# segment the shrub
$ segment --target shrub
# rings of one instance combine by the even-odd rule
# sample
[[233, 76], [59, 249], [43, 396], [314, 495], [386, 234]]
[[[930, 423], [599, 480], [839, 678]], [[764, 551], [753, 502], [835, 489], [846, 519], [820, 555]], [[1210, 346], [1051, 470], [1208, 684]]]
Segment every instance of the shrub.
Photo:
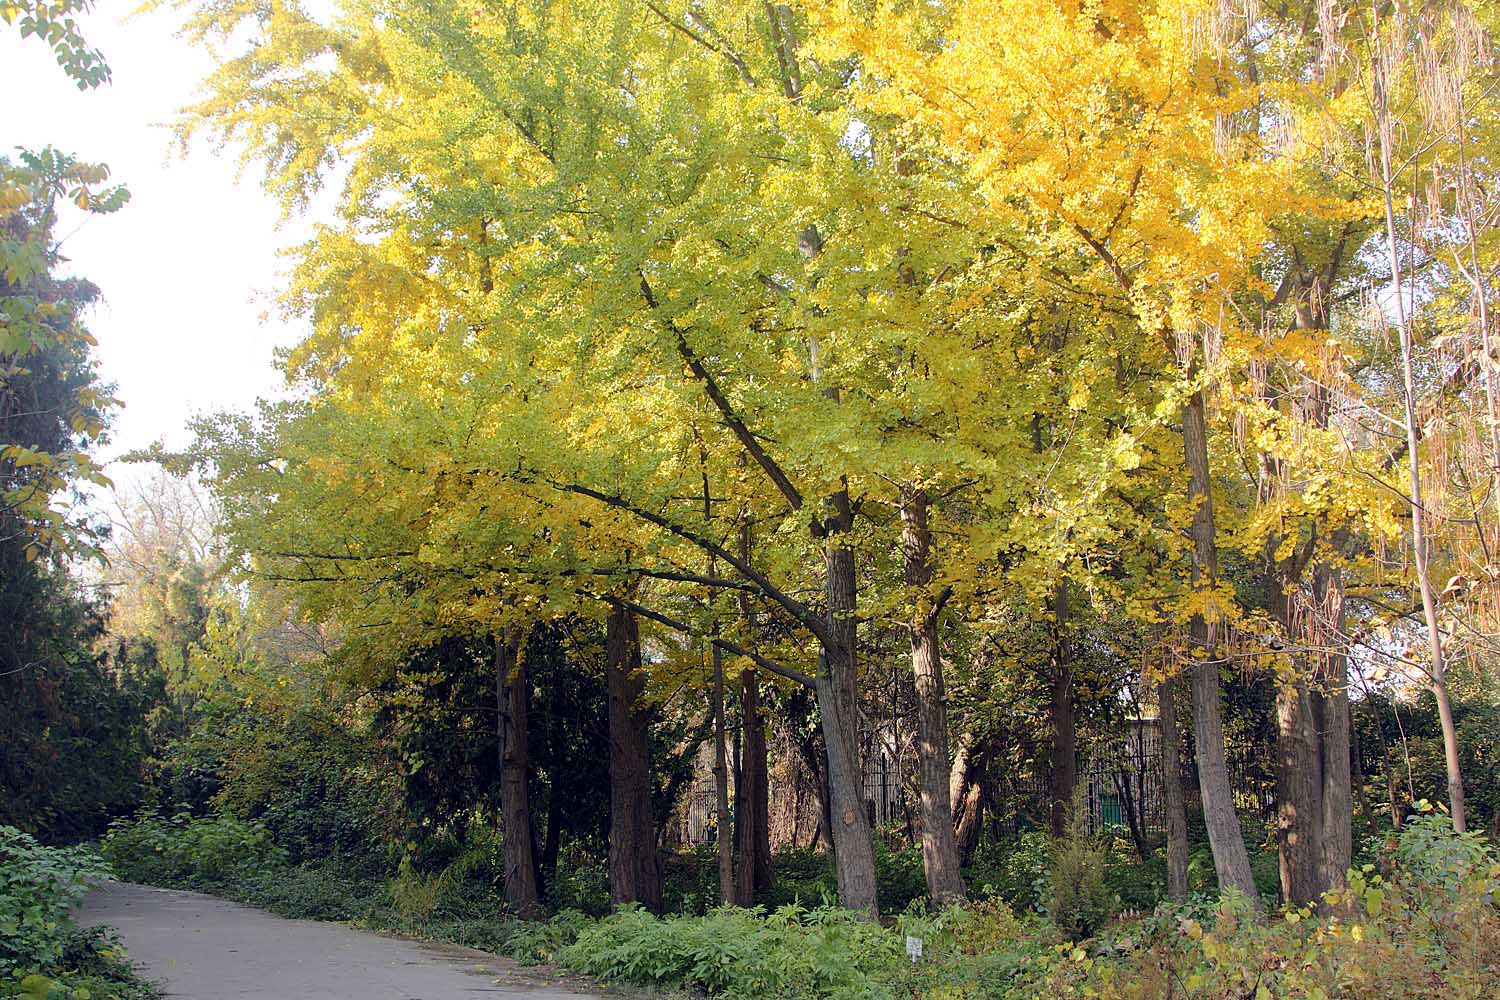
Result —
[[607, 869], [603, 861], [576, 843], [565, 847], [560, 853], [555, 868], [546, 879], [545, 892], [549, 906], [555, 911], [574, 910], [596, 916], [602, 916], [610, 913], [611, 903]]
[[729, 998], [858, 997], [877, 998], [891, 995], [883, 981], [897, 974], [906, 960], [900, 939], [890, 931], [836, 908], [803, 909], [786, 906], [767, 917], [757, 910], [718, 909], [703, 917], [656, 917], [636, 908], [627, 909], [585, 930], [557, 957], [562, 964], [579, 972], [631, 985], [694, 990]]
[[1050, 840], [1048, 853], [1051, 866], [1043, 908], [1054, 926], [1076, 940], [1091, 936], [1118, 912], [1119, 900], [1105, 883], [1105, 872], [1110, 860], [1108, 850], [1101, 838], [1089, 834], [1085, 826], [1086, 807], [1081, 783], [1071, 806], [1066, 836]]
[[997, 895], [1014, 909], [1022, 912], [1039, 910], [1046, 895], [1049, 866], [1048, 836], [1044, 833], [1032, 831], [1022, 834], [1017, 842], [985, 843], [978, 852], [970, 876], [975, 895]]
[[802, 846], [776, 853], [773, 859], [774, 884], [765, 901], [767, 909], [774, 910], [787, 905], [810, 906], [836, 898], [836, 880], [831, 859], [827, 853]]
[[64, 957], [73, 927], [71, 912], [87, 892], [90, 879], [109, 877], [110, 871], [94, 853], [82, 848], [52, 848], [41, 846], [33, 837], [10, 826], [0, 826], [0, 976], [47, 970], [58, 965]]
[[1425, 801], [1417, 804], [1421, 814], [1409, 818], [1395, 838], [1395, 860], [1408, 878], [1422, 884], [1452, 891], [1463, 881], [1473, 876], [1494, 861], [1494, 856], [1484, 837], [1475, 831], [1460, 833], [1455, 831], [1451, 817], [1444, 812], [1433, 811]]
[[906, 909], [913, 901], [925, 899], [927, 892], [924, 864], [920, 846], [915, 846], [899, 851], [892, 851], [886, 845], [882, 837], [875, 840], [875, 852], [878, 904], [882, 912], [895, 913]]
[[222, 815], [198, 819], [182, 813], [167, 820], [152, 812], [141, 812], [133, 818], [112, 823], [101, 845], [105, 858], [122, 878], [151, 884], [184, 887], [206, 887], [269, 870], [284, 869], [287, 863], [286, 853], [274, 844], [265, 826]]

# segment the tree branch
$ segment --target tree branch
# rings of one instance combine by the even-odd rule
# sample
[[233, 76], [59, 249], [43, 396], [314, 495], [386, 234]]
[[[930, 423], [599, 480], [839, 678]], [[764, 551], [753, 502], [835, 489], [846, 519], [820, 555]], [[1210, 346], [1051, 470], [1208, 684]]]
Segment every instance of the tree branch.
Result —
[[[801, 509], [804, 501], [802, 496], [778, 464], [765, 450], [733, 408], [708, 369], [692, 350], [682, 330], [658, 317], [674, 336], [678, 352], [696, 379], [703, 383], [709, 397], [737, 438], [786, 499], [793, 510]], [[654, 312], [659, 306], [648, 280], [641, 273], [640, 289], [647, 304]]]
[[727, 640], [714, 636], [706, 636], [681, 621], [633, 602], [610, 595], [589, 595], [618, 608], [626, 609], [687, 635], [705, 639], [725, 652], [750, 659], [765, 670], [811, 689], [815, 687], [813, 677], [793, 668], [785, 666]]

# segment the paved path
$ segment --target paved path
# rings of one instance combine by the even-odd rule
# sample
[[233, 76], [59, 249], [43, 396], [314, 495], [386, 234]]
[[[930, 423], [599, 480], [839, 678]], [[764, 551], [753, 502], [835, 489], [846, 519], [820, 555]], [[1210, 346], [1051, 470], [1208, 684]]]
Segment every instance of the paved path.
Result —
[[90, 892], [79, 915], [82, 925], [109, 924], [116, 928], [133, 961], [171, 997], [198, 1000], [284, 1000], [291, 998], [325, 998], [329, 1000], [458, 1000], [470, 998], [524, 998], [528, 1000], [583, 1000], [604, 995], [572, 992], [508, 960], [466, 949], [409, 942], [330, 923], [287, 919], [206, 895], [108, 882]]

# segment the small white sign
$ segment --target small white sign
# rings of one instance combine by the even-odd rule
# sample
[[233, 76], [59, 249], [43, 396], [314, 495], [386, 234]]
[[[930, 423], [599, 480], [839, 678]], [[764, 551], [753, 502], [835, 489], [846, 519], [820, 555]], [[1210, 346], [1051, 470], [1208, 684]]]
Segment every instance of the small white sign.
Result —
[[906, 936], [905, 941], [906, 952], [913, 964], [916, 964], [922, 956], [923, 952], [923, 943], [921, 939], [911, 936]]

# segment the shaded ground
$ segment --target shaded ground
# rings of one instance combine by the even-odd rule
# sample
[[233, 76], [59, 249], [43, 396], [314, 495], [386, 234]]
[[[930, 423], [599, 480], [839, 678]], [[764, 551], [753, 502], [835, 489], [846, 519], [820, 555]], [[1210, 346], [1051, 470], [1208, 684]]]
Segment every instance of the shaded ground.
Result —
[[586, 1000], [607, 994], [578, 992], [584, 985], [553, 979], [500, 957], [461, 948], [391, 938], [337, 924], [287, 919], [206, 895], [120, 883], [103, 883], [89, 894], [78, 917], [81, 925], [108, 924], [116, 928], [134, 963], [170, 997], [198, 1000], [284, 1000], [293, 996], [333, 1000], [455, 1000], [474, 997], [523, 998], [527, 1000]]

